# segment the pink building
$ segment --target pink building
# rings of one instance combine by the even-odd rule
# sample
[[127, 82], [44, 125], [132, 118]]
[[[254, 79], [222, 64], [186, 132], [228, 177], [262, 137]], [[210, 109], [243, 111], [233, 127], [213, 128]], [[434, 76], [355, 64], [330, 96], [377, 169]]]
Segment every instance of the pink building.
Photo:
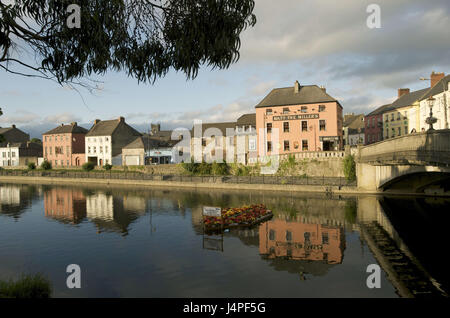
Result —
[[[273, 89], [256, 107], [256, 126], [259, 137], [258, 148], [259, 155], [271, 155], [277, 146], [279, 154], [286, 154], [304, 151], [330, 151], [341, 150], [343, 146], [343, 122], [342, 107], [338, 101], [326, 93], [325, 88], [314, 85], [302, 86], [296, 81], [293, 87]], [[272, 139], [274, 129], [278, 129], [279, 138], [278, 143]], [[261, 137], [261, 129], [264, 129], [264, 135]]]
[[53, 167], [82, 166], [85, 162], [85, 136], [88, 130], [82, 127], [78, 126], [76, 122], [67, 125], [63, 124], [43, 134], [43, 151], [44, 159], [50, 162]]

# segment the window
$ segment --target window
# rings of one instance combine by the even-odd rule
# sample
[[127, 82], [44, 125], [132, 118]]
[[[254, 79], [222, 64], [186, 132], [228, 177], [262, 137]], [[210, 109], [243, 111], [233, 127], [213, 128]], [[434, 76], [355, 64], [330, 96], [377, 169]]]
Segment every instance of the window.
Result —
[[394, 121], [394, 113], [392, 113], [391, 116], [391, 121]]
[[385, 121], [388, 122], [389, 122], [389, 117], [387, 114], [385, 117]]
[[266, 115], [272, 115], [273, 114], [272, 109], [266, 109]]
[[70, 153], [70, 149], [69, 146], [66, 146], [66, 154], [68, 155]]
[[46, 146], [45, 149], [45, 153], [46, 157], [48, 153], [47, 149], [48, 150]]
[[327, 232], [323, 232], [322, 235], [322, 244], [326, 245], [329, 244], [329, 236]]
[[390, 130], [386, 129], [386, 138], [389, 138], [389, 131]]
[[398, 127], [398, 135], [401, 136], [401, 127]]
[[96, 147], [94, 145], [93, 149], [93, 153], [96, 153]]
[[325, 131], [326, 129], [326, 121], [324, 120], [320, 120], [319, 123], [319, 130], [321, 131]]
[[69, 160], [67, 160], [67, 166], [69, 166]]
[[372, 118], [372, 127], [375, 128], [375, 118]]
[[289, 108], [283, 108], [283, 114], [289, 114]]
[[58, 136], [55, 136], [55, 141], [59, 140], [58, 139]]
[[105, 153], [108, 153], [108, 146], [105, 146]]
[[396, 129], [392, 128], [392, 137], [395, 137], [395, 130]]
[[307, 131], [308, 130], [308, 126], [307, 121], [303, 121], [301, 122], [302, 126], [302, 131]]
[[92, 148], [88, 147], [88, 153], [91, 153], [91, 149]]
[[286, 231], [286, 241], [288, 242], [292, 241], [292, 232], [290, 231]]
[[3, 152], [3, 158], [6, 158], [6, 152]]
[[284, 122], [283, 125], [283, 131], [285, 132], [289, 132], [289, 122]]
[[100, 153], [103, 153], [103, 148], [101, 145], [99, 148]]
[[256, 150], [256, 140], [254, 139], [249, 139], [249, 150], [254, 150], [252, 151]]
[[307, 106], [302, 106], [301, 109], [301, 113], [306, 113], [307, 111]]
[[15, 152], [12, 152], [12, 157], [14, 158], [16, 154]]
[[308, 151], [308, 140], [302, 140], [302, 150], [304, 151]]
[[285, 139], [284, 144], [284, 151], [289, 151], [290, 150], [290, 146], [289, 141], [286, 141]]
[[275, 231], [271, 229], [269, 232], [269, 240], [271, 240], [271, 241], [275, 240]]
[[206, 139], [203, 138], [202, 141], [202, 146], [206, 146]]
[[267, 133], [271, 133], [272, 129], [272, 123], [267, 123]]
[[397, 113], [397, 120], [400, 120], [401, 118], [401, 114], [399, 113]]
[[299, 142], [298, 141], [294, 141], [294, 149], [298, 149], [299, 147]]
[[324, 112], [326, 107], [324, 106], [326, 105], [319, 105], [319, 112]]
[[272, 145], [271, 141], [268, 141], [267, 144], [267, 151], [270, 152], [272, 151]]
[[408, 128], [406, 125], [404, 128], [404, 133], [407, 134], [408, 134]]

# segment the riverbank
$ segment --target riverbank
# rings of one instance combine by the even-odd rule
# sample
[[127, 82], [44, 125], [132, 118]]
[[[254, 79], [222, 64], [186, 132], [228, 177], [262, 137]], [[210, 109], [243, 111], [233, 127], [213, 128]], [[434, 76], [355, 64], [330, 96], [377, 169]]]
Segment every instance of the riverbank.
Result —
[[[0, 176], [0, 182], [17, 183], [72, 184], [95, 184], [118, 185], [129, 185], [159, 188], [171, 187], [176, 188], [211, 189], [238, 190], [244, 190], [288, 192], [304, 192], [319, 193], [342, 194], [356, 194], [367, 193], [359, 191], [356, 186], [311, 185], [274, 184], [258, 184], [236, 183], [185, 181], [147, 180], [127, 179], [111, 179], [85, 178], [50, 177], [40, 176]], [[212, 181], [213, 179], [207, 180]]]

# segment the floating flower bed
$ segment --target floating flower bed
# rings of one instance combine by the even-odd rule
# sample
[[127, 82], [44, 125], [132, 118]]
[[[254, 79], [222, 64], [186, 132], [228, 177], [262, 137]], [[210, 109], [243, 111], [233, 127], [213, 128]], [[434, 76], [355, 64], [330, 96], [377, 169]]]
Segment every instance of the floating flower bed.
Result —
[[261, 204], [257, 205], [244, 206], [239, 208], [226, 208], [222, 209], [221, 213], [222, 217], [204, 216], [204, 222], [205, 228], [209, 229], [213, 229], [228, 228], [243, 226], [252, 226], [268, 219], [272, 218], [272, 211], [267, 209], [264, 205]]

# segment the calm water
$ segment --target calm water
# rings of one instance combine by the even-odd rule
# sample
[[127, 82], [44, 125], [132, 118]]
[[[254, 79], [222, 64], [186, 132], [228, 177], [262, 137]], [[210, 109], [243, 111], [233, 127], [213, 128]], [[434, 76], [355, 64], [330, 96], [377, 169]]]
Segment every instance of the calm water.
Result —
[[[412, 198], [407, 199], [364, 197], [339, 197], [241, 192], [203, 192], [130, 188], [0, 184], [0, 279], [16, 278], [23, 273], [43, 273], [52, 280], [55, 297], [394, 297], [405, 296], [412, 290], [411, 279], [406, 284], [402, 280], [405, 272], [417, 282], [431, 282], [445, 292], [449, 281], [440, 257], [449, 241], [444, 228], [448, 220], [449, 202], [444, 200]], [[252, 229], [229, 231], [222, 236], [204, 237], [201, 224], [202, 206], [237, 207], [261, 202], [274, 211], [274, 218]], [[82, 271], [82, 288], [71, 290], [66, 287], [66, 267], [70, 264], [79, 264]], [[381, 264], [381, 289], [370, 289], [365, 285], [368, 274], [365, 270], [369, 264]], [[397, 255], [395, 262], [379, 253], [387, 247]]]

